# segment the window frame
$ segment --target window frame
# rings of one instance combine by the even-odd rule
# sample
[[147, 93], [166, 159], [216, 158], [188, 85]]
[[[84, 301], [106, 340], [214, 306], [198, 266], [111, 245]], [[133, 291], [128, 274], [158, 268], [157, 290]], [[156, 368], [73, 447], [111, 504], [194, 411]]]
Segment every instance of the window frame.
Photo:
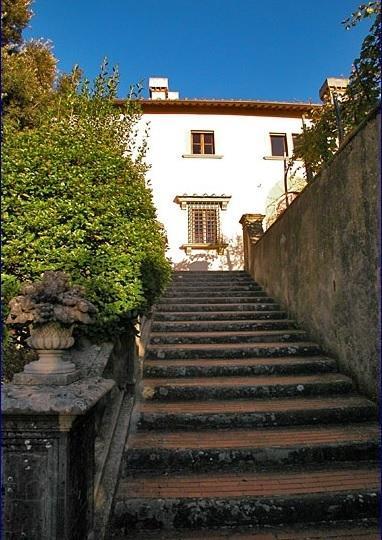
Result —
[[[220, 222], [219, 204], [213, 205], [216, 207], [207, 206], [203, 209], [200, 204], [191, 204], [188, 211], [188, 240], [189, 244], [217, 245], [219, 242]], [[197, 213], [201, 214], [201, 216], [197, 217]], [[208, 229], [211, 228], [212, 223], [212, 231]], [[199, 226], [201, 229], [197, 230]]]
[[[190, 135], [190, 139], [191, 155], [196, 156], [216, 156], [215, 141], [215, 132], [212, 130], [191, 130]], [[205, 147], [210, 145], [210, 143], [206, 143], [204, 139], [205, 135], [212, 135], [212, 153], [205, 152]], [[194, 144], [200, 144], [200, 153], [194, 152]], [[194, 135], [200, 135], [200, 143], [194, 142]]]
[[[193, 250], [216, 250], [218, 255], [223, 254], [225, 249], [228, 245], [223, 238], [221, 228], [221, 212], [226, 210], [231, 197], [230, 195], [214, 195], [216, 194], [208, 195], [187, 195], [177, 195], [174, 199], [174, 203], [179, 204], [181, 209], [187, 211], [187, 242], [179, 247], [183, 249], [187, 255], [191, 255]], [[204, 238], [204, 243], [195, 242], [201, 238], [196, 238], [194, 231], [192, 210], [198, 209], [205, 210], [215, 210], [215, 229], [214, 238], [208, 238], [207, 232], [203, 232]], [[207, 222], [204, 226], [207, 228]], [[212, 242], [209, 240], [215, 240]]]
[[[270, 134], [269, 132], [270, 148], [271, 150], [270, 155], [271, 157], [276, 158], [282, 159], [284, 156], [287, 157], [289, 156], [288, 149], [288, 142], [287, 133], [277, 133], [271, 132]], [[272, 139], [273, 137], [282, 138], [284, 141], [284, 146], [285, 154], [274, 154], [273, 151]]]

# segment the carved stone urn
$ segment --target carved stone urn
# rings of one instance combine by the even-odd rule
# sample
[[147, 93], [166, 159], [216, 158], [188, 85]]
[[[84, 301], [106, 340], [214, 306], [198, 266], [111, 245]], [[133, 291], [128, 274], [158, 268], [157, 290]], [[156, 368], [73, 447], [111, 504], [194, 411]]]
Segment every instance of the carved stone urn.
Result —
[[66, 349], [70, 348], [74, 343], [74, 338], [72, 337], [73, 325], [66, 327], [59, 323], [55, 322], [51, 322], [35, 327], [30, 327], [30, 336], [27, 340], [28, 345], [37, 351], [39, 359], [25, 366], [24, 372], [31, 375], [35, 374], [48, 375], [73, 375], [69, 377], [64, 378], [73, 380], [73, 376], [79, 377], [75, 364], [67, 360], [67, 353]]
[[72, 335], [74, 324], [89, 324], [94, 321], [92, 315], [96, 314], [96, 308], [84, 298], [84, 292], [81, 287], [69, 285], [68, 276], [62, 272], [51, 272], [44, 272], [42, 281], [24, 285], [21, 290], [21, 294], [9, 301], [10, 313], [5, 323], [12, 325], [28, 325], [30, 333], [27, 344], [37, 351], [39, 359], [28, 364], [24, 368], [24, 372], [15, 374], [13, 382], [17, 384], [52, 384], [63, 385], [68, 384], [80, 378], [81, 373], [70, 360], [68, 349], [75, 343]]
[[38, 350], [41, 349], [66, 349], [71, 347], [74, 343], [74, 339], [72, 335], [74, 325], [66, 327], [57, 322], [50, 322], [36, 327], [30, 326], [30, 336], [27, 340], [28, 345], [33, 348]]

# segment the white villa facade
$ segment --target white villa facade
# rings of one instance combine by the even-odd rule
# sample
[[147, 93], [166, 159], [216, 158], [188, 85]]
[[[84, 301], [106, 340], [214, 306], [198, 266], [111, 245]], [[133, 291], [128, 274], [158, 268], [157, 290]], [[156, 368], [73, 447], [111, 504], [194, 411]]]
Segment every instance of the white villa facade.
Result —
[[[139, 100], [143, 111], [143, 123], [149, 127], [147, 160], [151, 167], [148, 173], [148, 180], [152, 189], [159, 220], [165, 227], [169, 246], [168, 254], [176, 269], [182, 270], [191, 269], [242, 269], [242, 228], [239, 222], [243, 214], [266, 214], [269, 194], [275, 187], [284, 185], [284, 162], [293, 152], [293, 137], [300, 132], [312, 108], [322, 106], [318, 104], [228, 100], [180, 99], [177, 92], [169, 92], [167, 78], [150, 78], [150, 99]], [[296, 163], [294, 168], [301, 167], [303, 163]]]

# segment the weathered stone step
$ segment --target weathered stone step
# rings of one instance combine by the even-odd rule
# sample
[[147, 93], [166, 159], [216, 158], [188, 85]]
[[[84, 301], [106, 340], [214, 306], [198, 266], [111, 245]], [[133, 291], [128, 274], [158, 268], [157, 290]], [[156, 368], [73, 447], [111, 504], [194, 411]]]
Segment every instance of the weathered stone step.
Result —
[[241, 303], [239, 304], [268, 303], [274, 303], [274, 299], [263, 294], [256, 294], [254, 295], [237, 296], [209, 297], [205, 296], [202, 298], [198, 297], [194, 297], [191, 295], [183, 297], [176, 297], [162, 296], [160, 305], [177, 304], [181, 305], [188, 304], [209, 304], [207, 303], [216, 304], [234, 304]]
[[159, 379], [145, 379], [143, 393], [146, 400], [150, 399], [166, 401], [168, 400], [235, 399], [278, 397], [306, 396], [348, 393], [353, 390], [353, 384], [350, 378], [341, 374], [325, 373], [327, 374], [277, 376], [279, 375], [243, 377], [218, 377]]
[[162, 322], [152, 321], [151, 331], [155, 333], [160, 332], [172, 333], [173, 332], [198, 332], [200, 333], [221, 331], [221, 332], [244, 331], [277, 330], [295, 329], [297, 325], [295, 321], [287, 319], [274, 319], [269, 320], [259, 319], [261, 320], [223, 321], [194, 321], [190, 320], [171, 322]]
[[187, 285], [207, 286], [222, 285], [226, 286], [233, 285], [239, 285], [243, 284], [248, 285], [253, 284], [258, 286], [260, 285], [251, 278], [252, 277], [242, 275], [244, 276], [231, 276], [233, 277], [218, 276], [212, 279], [204, 276], [198, 276], [195, 278], [174, 278], [169, 284], [169, 286]]
[[154, 345], [165, 344], [172, 345], [195, 344], [217, 344], [228, 343], [232, 344], [282, 342], [294, 342], [308, 339], [305, 330], [287, 329], [285, 330], [241, 331], [227, 332], [222, 331], [208, 332], [186, 332], [180, 333], [174, 332], [160, 333], [152, 332], [150, 338], [150, 344]]
[[235, 290], [231, 290], [231, 288], [227, 288], [223, 290], [218, 290], [214, 287], [215, 288], [205, 288], [200, 291], [196, 291], [193, 289], [184, 289], [186, 288], [179, 289], [179, 288], [167, 290], [164, 292], [163, 297], [167, 298], [168, 297], [172, 298], [181, 297], [189, 297], [202, 299], [206, 297], [211, 297], [224, 298], [233, 296], [236, 297], [240, 297], [267, 296], [266, 292], [261, 289], [262, 288], [251, 289], [240, 287]]
[[258, 312], [254, 311], [232, 311], [204, 312], [206, 311], [184, 312], [180, 311], [164, 312], [154, 310], [152, 318], [153, 321], [198, 321], [202, 322], [207, 321], [225, 321], [228, 323], [232, 321], [264, 320], [279, 319], [287, 318], [287, 312], [275, 310], [269, 311], [263, 310]]
[[267, 342], [233, 344], [232, 343], [220, 344], [209, 344], [197, 345], [193, 344], [175, 345], [149, 345], [146, 350], [146, 359], [162, 359], [221, 358], [245, 358], [268, 357], [293, 356], [307, 356], [321, 354], [321, 349], [317, 343], [303, 342], [289, 342], [285, 343], [279, 342], [265, 343]]
[[243, 525], [260, 526], [312, 521], [312, 515], [317, 520], [328, 520], [377, 517], [378, 513], [378, 496], [379, 476], [378, 467], [341, 465], [320, 469], [309, 468], [279, 473], [260, 472], [244, 473], [214, 473], [181, 475], [175, 474], [147, 477], [137, 475], [121, 480], [117, 494], [112, 523], [113, 529], [121, 533], [136, 528], [179, 529]]
[[335, 372], [337, 371], [337, 366], [334, 359], [318, 356], [314, 357], [299, 357], [263, 358], [249, 359], [243, 358], [235, 359], [169, 360], [160, 361], [158, 360], [145, 360], [143, 369], [144, 377], [148, 378], [152, 377], [156, 378], [167, 377], [190, 377], [233, 376], [287, 374], [301, 374]]
[[173, 304], [169, 303], [158, 303], [154, 309], [154, 312], [160, 311], [165, 312], [173, 311], [188, 312], [199, 311], [197, 312], [216, 311], [273, 311], [271, 310], [280, 311], [280, 307], [278, 304], [271, 302], [265, 303], [259, 302], [257, 303], [226, 303], [228, 304], [210, 303], [197, 304], [177, 303]]
[[148, 401], [140, 404], [138, 408], [140, 413], [138, 424], [139, 429], [148, 430], [171, 430], [221, 429], [245, 427], [288, 426], [307, 424], [315, 425], [320, 424], [332, 424], [348, 422], [362, 422], [377, 419], [377, 409], [374, 403], [364, 398], [347, 395], [340, 396], [306, 397], [280, 399], [213, 401], [196, 401], [170, 402]]
[[195, 271], [189, 270], [183, 271], [185, 270], [174, 270], [172, 273], [173, 276], [207, 275], [207, 276], [222, 275], [249, 275], [244, 269], [242, 270], [199, 270]]
[[[310, 522], [305, 524], [297, 523], [292, 525], [255, 527], [222, 527], [211, 529], [202, 528], [202, 538], [206, 540], [380, 540], [380, 528], [377, 519], [371, 519], [322, 522]], [[135, 530], [128, 532], [122, 536], [112, 536], [113, 540], [201, 540], [201, 530], [184, 530], [160, 531], [146, 530], [140, 532]]]
[[179, 274], [173, 274], [172, 278], [172, 282], [180, 282], [178, 281], [186, 282], [186, 281], [190, 282], [194, 281], [205, 280], [211, 282], [222, 280], [226, 281], [241, 280], [246, 280], [254, 282], [253, 278], [249, 274], [245, 272], [223, 272], [219, 273], [205, 272], [184, 272]]
[[162, 473], [166, 471], [204, 471], [225, 470], [235, 468], [257, 470], [268, 468], [279, 468], [290, 465], [298, 465], [339, 461], [349, 461], [378, 460], [379, 434], [379, 425], [375, 422], [362, 424], [350, 424], [343, 426], [317, 426], [283, 427], [260, 429], [207, 430], [196, 432], [181, 431], [175, 432], [141, 432], [129, 435], [125, 452], [122, 472], [124, 476], [136, 471], [155, 473]]
[[206, 279], [212, 281], [219, 279], [225, 279], [227, 280], [241, 278], [252, 279], [248, 273], [244, 271], [200, 271], [196, 272], [174, 272], [172, 275], [172, 281], [181, 280], [193, 280]]
[[175, 294], [177, 296], [192, 294], [194, 296], [213, 294], [219, 295], [250, 292], [263, 292], [263, 289], [259, 286], [252, 283], [239, 285], [230, 285], [232, 284], [224, 285], [206, 285], [202, 286], [194, 285], [187, 285], [182, 283], [181, 285], [175, 285], [166, 289], [165, 293], [169, 295]]

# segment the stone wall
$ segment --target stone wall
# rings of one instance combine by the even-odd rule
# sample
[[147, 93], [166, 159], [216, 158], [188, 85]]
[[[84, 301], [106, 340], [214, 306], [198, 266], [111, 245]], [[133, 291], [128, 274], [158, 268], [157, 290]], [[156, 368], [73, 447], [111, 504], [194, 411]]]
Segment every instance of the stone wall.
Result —
[[379, 155], [380, 113], [374, 112], [352, 136], [345, 142], [336, 156], [304, 190], [285, 212], [266, 232], [256, 244], [252, 243], [246, 267], [256, 281], [260, 284], [284, 306], [324, 349], [338, 359], [341, 370], [353, 376], [361, 391], [374, 398], [378, 395], [379, 335], [379, 184], [380, 180]]
[[116, 486], [124, 447], [126, 442], [135, 391], [136, 376], [139, 366], [137, 337], [131, 328], [112, 342], [95, 345], [82, 338], [70, 352], [70, 357], [81, 376], [79, 380], [63, 386], [55, 384], [5, 384], [2, 390], [3, 433], [3, 471], [4, 499], [3, 503], [4, 540], [82, 540], [88, 538], [101, 540], [105, 537], [107, 523]]

